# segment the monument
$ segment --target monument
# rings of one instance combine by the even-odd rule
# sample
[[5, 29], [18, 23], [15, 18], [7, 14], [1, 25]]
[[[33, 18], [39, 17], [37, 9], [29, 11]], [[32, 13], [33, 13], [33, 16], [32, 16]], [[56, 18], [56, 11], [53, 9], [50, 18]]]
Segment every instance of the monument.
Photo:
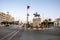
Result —
[[40, 27], [41, 21], [40, 14], [38, 14], [37, 12], [32, 15], [34, 15], [33, 22], [33, 27], [37, 27], [35, 26]]

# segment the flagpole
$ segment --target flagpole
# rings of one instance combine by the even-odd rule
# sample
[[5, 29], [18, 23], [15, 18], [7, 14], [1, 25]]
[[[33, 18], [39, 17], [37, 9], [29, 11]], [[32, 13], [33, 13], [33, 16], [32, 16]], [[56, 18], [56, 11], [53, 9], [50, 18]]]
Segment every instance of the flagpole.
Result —
[[28, 23], [28, 14], [29, 16], [28, 12], [28, 8], [27, 11], [27, 25]]
[[27, 29], [28, 25], [28, 10], [27, 8], [27, 12], [26, 17], [27, 15], [26, 20], [27, 18], [26, 22], [27, 22], [25, 27], [25, 31]]
[[28, 23], [28, 19], [29, 13], [28, 15], [28, 10], [30, 6], [27, 6], [27, 23], [25, 29], [27, 29], [28, 25], [29, 21]]
[[28, 24], [27, 26], [28, 22], [28, 9], [27, 9], [26, 20], [27, 18], [26, 23], [25, 29], [26, 31]]

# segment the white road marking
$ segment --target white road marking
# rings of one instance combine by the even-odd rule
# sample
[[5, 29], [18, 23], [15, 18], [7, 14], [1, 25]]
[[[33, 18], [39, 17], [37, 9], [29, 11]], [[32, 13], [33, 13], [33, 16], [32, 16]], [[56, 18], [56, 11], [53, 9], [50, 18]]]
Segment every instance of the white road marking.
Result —
[[19, 31], [18, 31], [13, 35], [7, 40], [11, 40]]
[[17, 31], [14, 31], [9, 34], [0, 39], [1, 40], [5, 39], [6, 38], [15, 32]]

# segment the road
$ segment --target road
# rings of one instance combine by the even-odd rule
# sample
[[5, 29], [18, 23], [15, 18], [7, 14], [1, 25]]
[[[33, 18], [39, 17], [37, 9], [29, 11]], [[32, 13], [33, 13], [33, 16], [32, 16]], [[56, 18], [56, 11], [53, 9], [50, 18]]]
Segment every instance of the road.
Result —
[[15, 26], [11, 26], [4, 29], [1, 28], [0, 31], [0, 40], [60, 40], [60, 28], [57, 29], [53, 28], [55, 29], [51, 28], [53, 29], [47, 29], [49, 28], [44, 29], [40, 30], [42, 29], [37, 30], [29, 29], [24, 30], [19, 28], [18, 25], [13, 25]]
[[20, 29], [20, 26], [18, 25], [11, 25], [8, 27], [0, 27], [0, 40], [12, 40], [12, 38], [15, 38], [15, 34], [16, 36], [19, 32], [21, 34], [19, 34], [20, 36], [23, 31], [22, 30], [24, 29]]
[[56, 31], [52, 30], [54, 31], [50, 30], [25, 30], [23, 33], [23, 34], [20, 39], [21, 40], [60, 40], [60, 32], [56, 32], [59, 30]]

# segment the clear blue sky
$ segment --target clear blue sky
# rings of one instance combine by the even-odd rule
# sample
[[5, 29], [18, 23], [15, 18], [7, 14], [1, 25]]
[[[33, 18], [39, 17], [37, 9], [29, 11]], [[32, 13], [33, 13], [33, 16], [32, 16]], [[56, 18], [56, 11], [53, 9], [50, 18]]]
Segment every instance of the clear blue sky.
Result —
[[26, 17], [27, 9], [26, 8], [28, 4], [30, 7], [29, 11], [28, 11], [30, 15], [29, 18], [29, 20], [32, 20], [33, 16], [34, 13], [37, 12], [41, 15], [41, 18], [44, 18], [42, 17], [47, 18], [56, 18], [60, 17], [60, 0], [0, 0], [0, 11], [7, 12], [8, 10], [9, 14], [10, 14], [16, 19], [20, 19], [26, 21]]

